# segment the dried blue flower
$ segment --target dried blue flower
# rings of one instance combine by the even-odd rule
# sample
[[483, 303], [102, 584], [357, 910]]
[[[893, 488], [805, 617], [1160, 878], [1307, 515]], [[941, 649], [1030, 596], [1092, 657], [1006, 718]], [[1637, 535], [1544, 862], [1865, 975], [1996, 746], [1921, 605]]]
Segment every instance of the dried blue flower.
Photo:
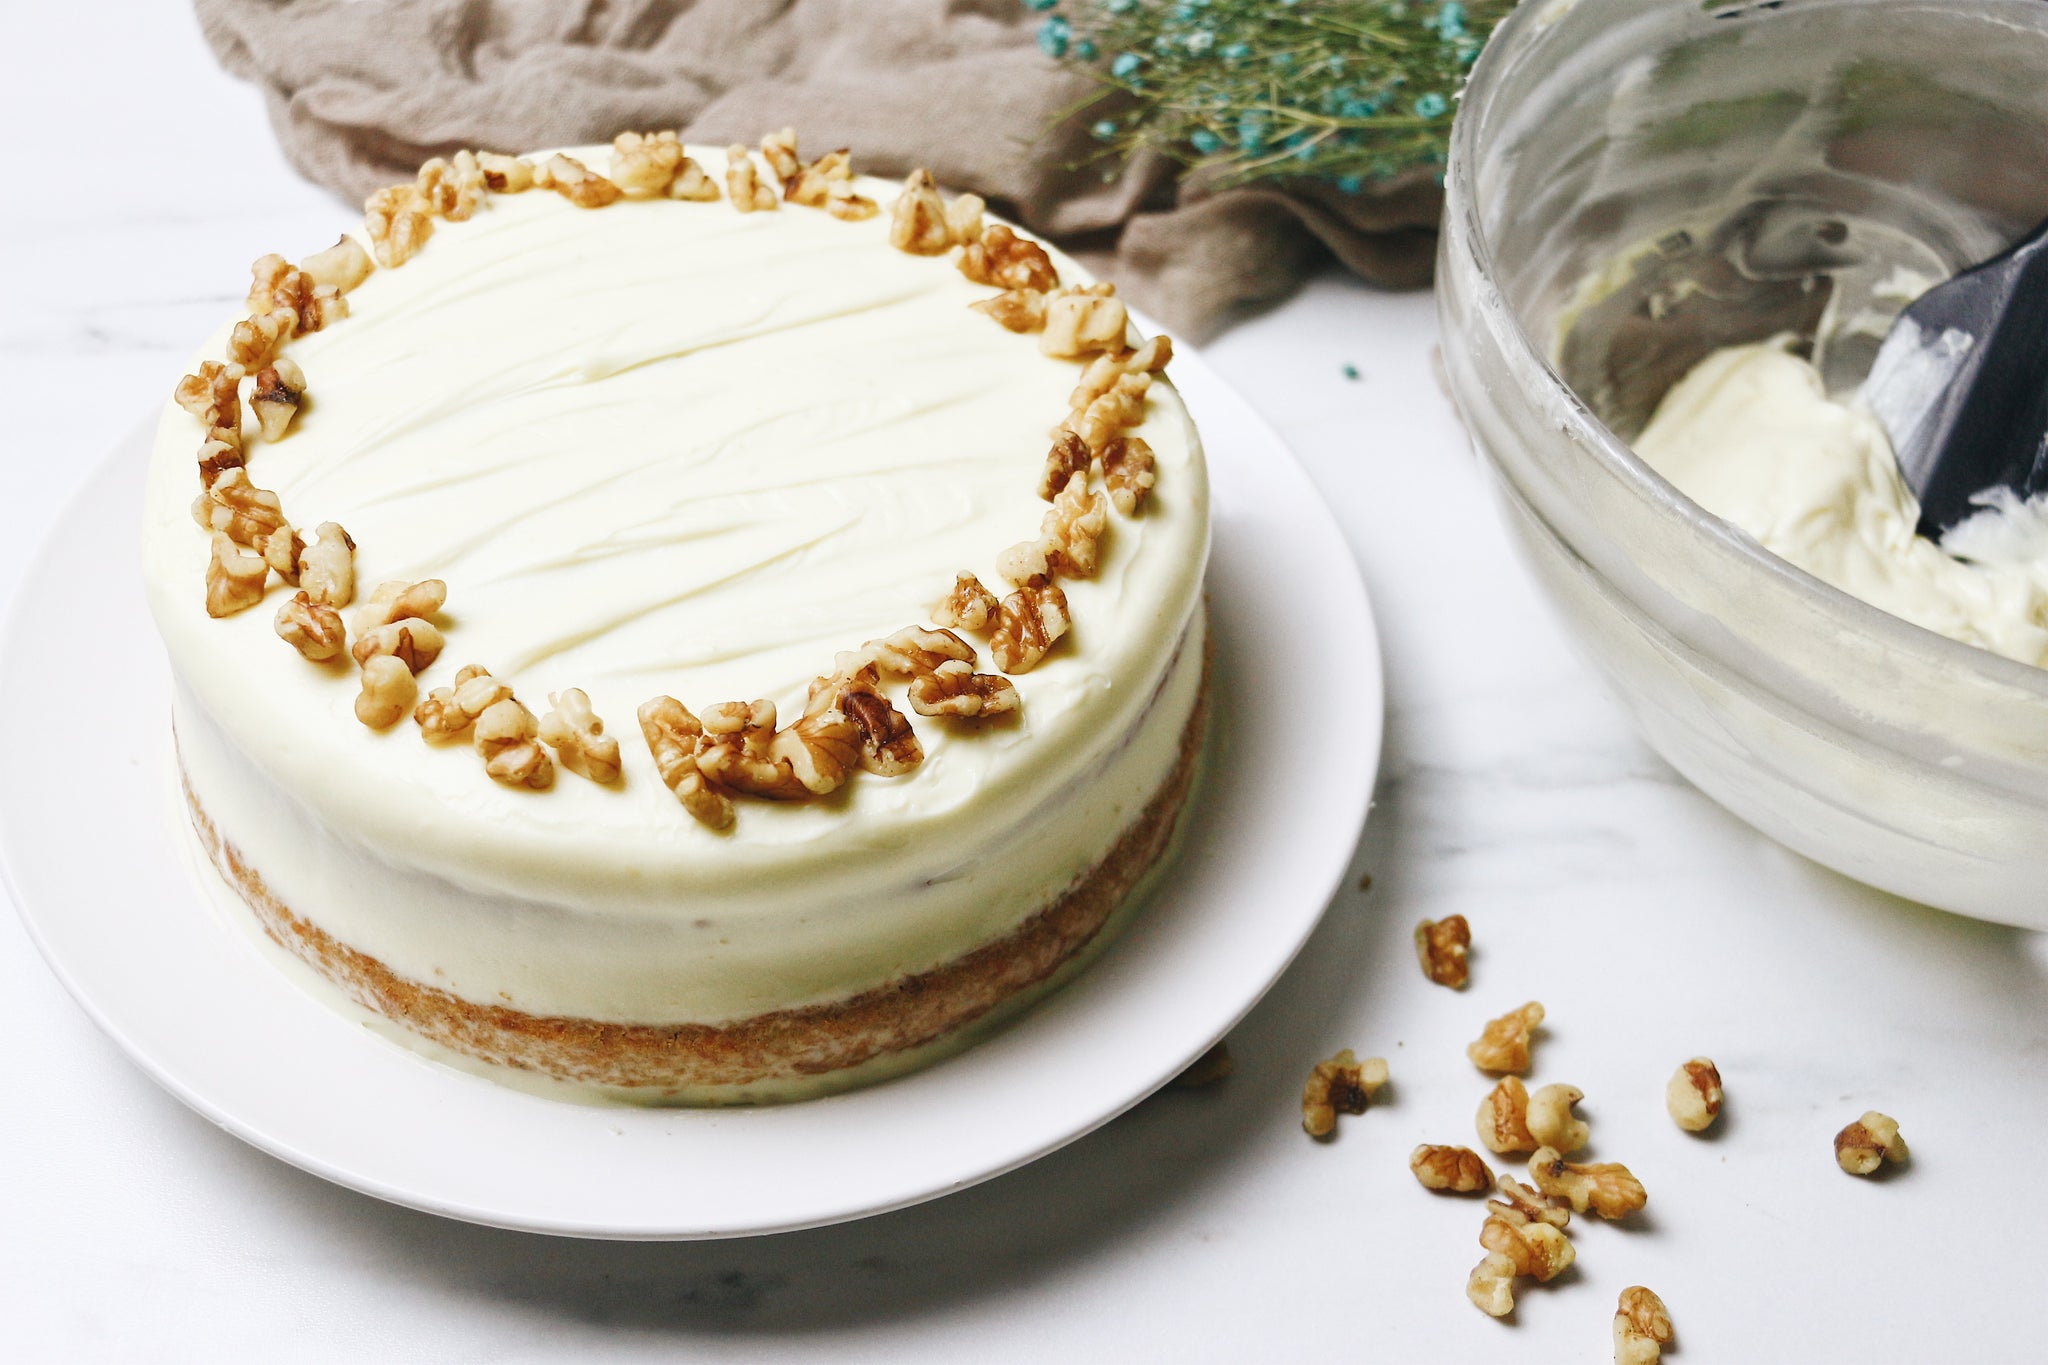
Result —
[[1429, 92], [1417, 98], [1412, 107], [1416, 116], [1425, 119], [1435, 119], [1444, 114], [1448, 106], [1443, 96], [1435, 92]]
[[1063, 17], [1055, 15], [1046, 19], [1038, 31], [1037, 42], [1040, 49], [1053, 58], [1064, 57], [1068, 51], [1071, 35], [1071, 27], [1069, 21]]
[[1144, 60], [1138, 53], [1126, 52], [1115, 57], [1110, 69], [1112, 76], [1121, 79], [1128, 78], [1138, 71]]

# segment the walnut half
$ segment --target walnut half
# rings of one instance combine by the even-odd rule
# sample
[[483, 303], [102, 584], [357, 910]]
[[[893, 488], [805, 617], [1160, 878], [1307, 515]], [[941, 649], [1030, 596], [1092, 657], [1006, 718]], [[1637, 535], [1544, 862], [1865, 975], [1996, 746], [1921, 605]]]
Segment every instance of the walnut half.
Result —
[[512, 689], [479, 665], [466, 665], [456, 673], [452, 685], [434, 689], [428, 697], [420, 701], [413, 714], [424, 738], [430, 741], [452, 740], [467, 732], [479, 716], [493, 705], [513, 697]]
[[1533, 1032], [1543, 1021], [1545, 1013], [1541, 1003], [1532, 1001], [1489, 1022], [1485, 1027], [1480, 1038], [1467, 1047], [1468, 1057], [1480, 1070], [1493, 1073], [1525, 1074], [1531, 1066], [1530, 1050]]
[[504, 785], [539, 790], [549, 788], [554, 780], [554, 765], [539, 742], [539, 724], [531, 711], [514, 698], [508, 697], [491, 705], [474, 721], [473, 743], [484, 760], [487, 775]]
[[1660, 1297], [1645, 1286], [1629, 1286], [1621, 1291], [1613, 1323], [1614, 1365], [1657, 1365], [1662, 1356], [1662, 1348], [1674, 1341], [1674, 1330], [1668, 1311]]
[[274, 623], [275, 632], [310, 662], [324, 663], [336, 659], [343, 653], [346, 643], [345, 627], [339, 614], [330, 607], [315, 600], [303, 588], [280, 608]]
[[714, 831], [729, 829], [735, 820], [731, 799], [711, 784], [697, 764], [696, 755], [703, 738], [703, 728], [695, 716], [676, 699], [663, 695], [649, 700], [638, 709], [637, 718], [661, 779], [693, 818]]
[[541, 740], [556, 750], [563, 767], [600, 785], [616, 783], [622, 775], [620, 749], [616, 739], [605, 735], [603, 722], [594, 712], [587, 694], [580, 689], [571, 688], [549, 696], [551, 709], [540, 719], [538, 735]]
[[1428, 1190], [1464, 1194], [1490, 1190], [1493, 1186], [1493, 1176], [1484, 1159], [1468, 1148], [1460, 1146], [1424, 1144], [1417, 1147], [1411, 1153], [1410, 1168], [1420, 1184]]
[[1529, 1096], [1523, 1082], [1512, 1074], [1504, 1077], [1480, 1104], [1476, 1119], [1476, 1127], [1483, 1144], [1496, 1154], [1509, 1155], [1531, 1152], [1541, 1145], [1528, 1128]]
[[1585, 1213], [1589, 1209], [1603, 1219], [1616, 1220], [1644, 1207], [1648, 1197], [1642, 1183], [1621, 1163], [1570, 1163], [1555, 1148], [1540, 1147], [1528, 1164], [1533, 1183], [1546, 1195], [1567, 1200], [1575, 1212]]
[[1065, 635], [1071, 623], [1067, 600], [1058, 585], [1048, 579], [1034, 579], [1024, 584], [1000, 603], [988, 644], [997, 666], [1007, 673], [1016, 674], [1033, 669], [1056, 642]]

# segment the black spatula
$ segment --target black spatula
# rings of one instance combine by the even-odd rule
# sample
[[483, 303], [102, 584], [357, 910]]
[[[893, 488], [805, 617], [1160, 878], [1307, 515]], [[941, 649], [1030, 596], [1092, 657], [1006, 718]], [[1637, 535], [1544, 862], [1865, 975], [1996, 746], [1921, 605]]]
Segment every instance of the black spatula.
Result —
[[2014, 247], [1928, 291], [1905, 309], [1892, 327], [1861, 390], [1866, 402], [1887, 428], [1904, 478], [1921, 502], [1920, 535], [1936, 540], [1984, 506], [1979, 494], [2005, 487], [2022, 500], [2048, 489], [2048, 222], [2043, 223]]

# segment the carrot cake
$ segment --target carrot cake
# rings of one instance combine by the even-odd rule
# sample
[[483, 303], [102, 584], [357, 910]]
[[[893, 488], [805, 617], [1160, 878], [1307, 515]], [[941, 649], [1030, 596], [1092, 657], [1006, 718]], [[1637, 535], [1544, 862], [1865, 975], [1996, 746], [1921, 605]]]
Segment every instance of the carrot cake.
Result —
[[359, 1003], [447, 1049], [620, 1096], [682, 1103], [794, 1098], [845, 1087], [934, 1057], [1064, 977], [1165, 851], [1198, 759], [1207, 699], [1202, 592], [1210, 526], [1201, 445], [1166, 372], [1171, 342], [1140, 336], [1111, 287], [918, 172], [901, 185], [855, 176], [844, 151], [804, 159], [787, 131], [724, 152], [653, 134], [528, 158], [462, 152], [371, 198], [363, 227], [311, 257], [257, 261], [247, 316], [213, 338], [163, 414], [148, 478], [144, 573], [175, 678], [172, 722], [192, 822], [206, 853], [272, 937]]

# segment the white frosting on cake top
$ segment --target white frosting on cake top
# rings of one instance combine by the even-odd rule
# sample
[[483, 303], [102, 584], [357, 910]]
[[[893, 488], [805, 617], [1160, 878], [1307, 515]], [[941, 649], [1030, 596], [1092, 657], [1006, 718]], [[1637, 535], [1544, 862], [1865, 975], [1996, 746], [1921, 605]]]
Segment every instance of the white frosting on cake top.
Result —
[[[181, 679], [234, 745], [329, 828], [377, 857], [481, 891], [599, 904], [621, 915], [674, 914], [682, 901], [761, 913], [813, 902], [821, 875], [852, 897], [886, 895], [930, 874], [935, 850], [972, 851], [1112, 753], [1152, 695], [1198, 601], [1208, 536], [1207, 486], [1194, 430], [1170, 385], [1156, 383], [1142, 428], [1160, 463], [1154, 498], [1135, 520], [1112, 513], [1098, 578], [1065, 584], [1076, 627], [1019, 685], [1022, 717], [984, 724], [912, 716], [927, 759], [904, 778], [860, 774], [832, 798], [795, 804], [745, 800], [728, 836], [699, 827], [659, 782], [633, 716], [640, 702], [664, 692], [693, 707], [769, 696], [793, 719], [811, 677], [831, 670], [835, 652], [928, 619], [959, 569], [1002, 591], [996, 555], [1038, 529], [1038, 472], [1079, 370], [966, 307], [993, 291], [965, 280], [948, 259], [908, 256], [887, 245], [887, 215], [852, 224], [803, 207], [743, 215], [726, 203], [622, 202], [589, 212], [537, 191], [489, 198], [469, 222], [439, 223], [424, 252], [351, 292], [351, 316], [286, 348], [306, 373], [309, 401], [283, 441], [250, 440], [249, 472], [303, 531], [334, 519], [356, 538], [359, 597], [382, 579], [444, 578], [446, 653], [418, 679], [423, 694], [472, 662], [507, 680], [538, 715], [556, 689], [583, 687], [625, 754], [625, 784], [605, 789], [564, 771], [545, 793], [499, 787], [467, 744], [428, 746], [411, 720], [377, 733], [355, 720], [356, 669], [310, 665], [272, 633], [281, 587], [255, 609], [215, 621], [202, 608], [207, 539], [191, 520], [199, 421], [167, 407], [148, 484], [145, 559], [152, 605]], [[1055, 256], [1065, 282], [1086, 280], [1077, 265]], [[894, 187], [862, 184], [886, 205]]]

